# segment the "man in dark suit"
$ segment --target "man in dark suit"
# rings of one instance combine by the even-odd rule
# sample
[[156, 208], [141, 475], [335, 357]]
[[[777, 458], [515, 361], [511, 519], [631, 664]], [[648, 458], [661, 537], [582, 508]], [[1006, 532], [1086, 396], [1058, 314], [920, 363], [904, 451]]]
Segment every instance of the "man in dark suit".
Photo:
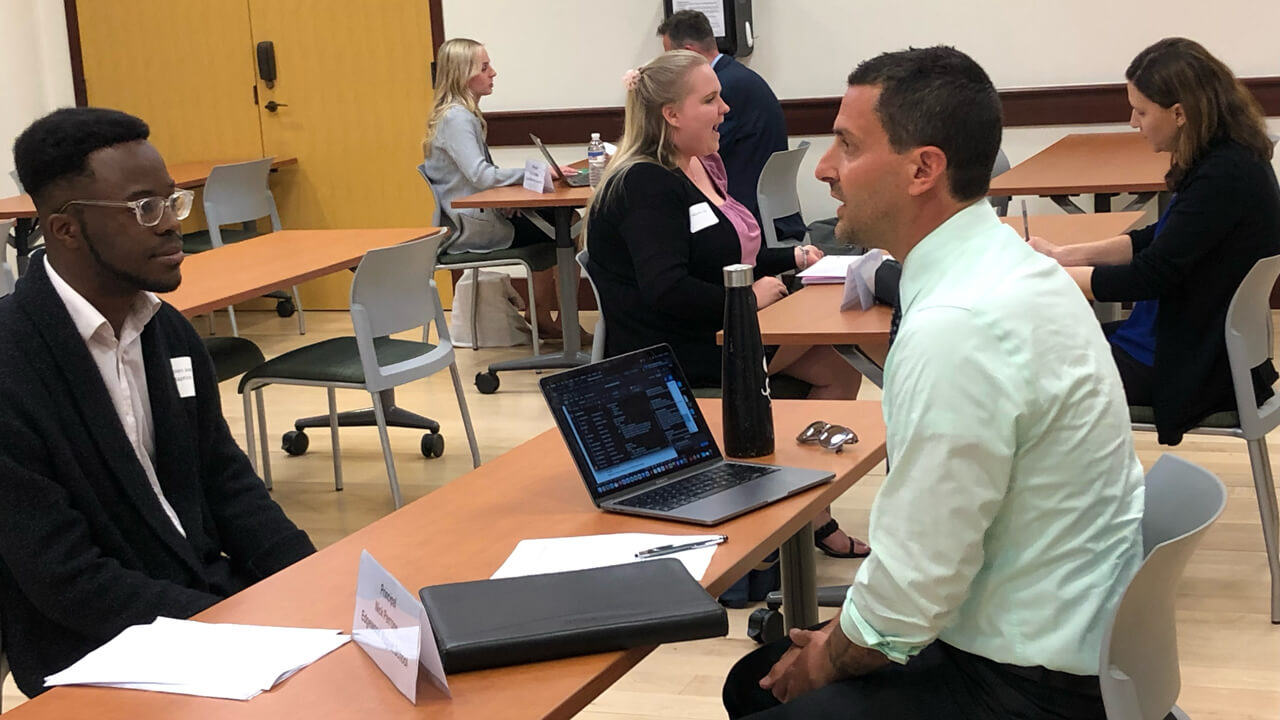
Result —
[[[781, 106], [776, 96], [762, 77], [730, 56], [719, 53], [712, 27], [704, 14], [694, 10], [682, 10], [665, 19], [658, 27], [657, 34], [662, 38], [664, 50], [685, 49], [703, 55], [712, 65], [721, 84], [721, 96], [730, 108], [720, 128], [720, 154], [727, 169], [729, 194], [749, 209], [759, 222], [760, 216], [757, 198], [757, 184], [764, 165], [773, 153], [788, 149], [787, 131]], [[800, 213], [775, 220], [778, 239], [802, 239], [805, 234], [805, 224]]]
[[185, 618], [314, 552], [314, 546], [269, 496], [225, 424], [212, 363], [191, 324], [153, 293], [175, 290], [181, 280], [182, 246], [178, 223], [190, 211], [192, 193], [177, 189], [142, 120], [116, 111], [93, 108], [61, 109], [31, 124], [14, 143], [14, 157], [21, 181], [35, 202], [46, 243], [46, 256], [34, 260], [12, 294], [0, 300], [0, 503], [0, 633], [17, 685], [28, 697], [43, 692], [43, 677], [61, 670], [132, 625], [152, 622], [158, 616]]

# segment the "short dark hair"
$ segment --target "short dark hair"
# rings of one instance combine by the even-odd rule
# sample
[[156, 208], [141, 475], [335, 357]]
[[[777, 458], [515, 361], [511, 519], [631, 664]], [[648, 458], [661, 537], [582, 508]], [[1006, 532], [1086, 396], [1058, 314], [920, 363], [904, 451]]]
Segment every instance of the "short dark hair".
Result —
[[148, 139], [149, 126], [139, 118], [117, 110], [103, 108], [81, 107], [59, 109], [36, 120], [19, 135], [12, 146], [15, 166], [24, 189], [35, 201], [38, 207], [43, 207], [48, 191], [60, 180], [88, 176], [87, 157], [96, 150], [123, 143]]
[[860, 63], [848, 77], [848, 85], [878, 86], [880, 90], [876, 112], [894, 151], [900, 153], [912, 148], [931, 145], [940, 148], [947, 157], [949, 190], [957, 200], [968, 201], [979, 199], [987, 194], [992, 169], [1000, 147], [1002, 134], [1002, 108], [998, 94], [986, 72], [970, 57], [952, 47], [938, 46], [885, 53]]
[[657, 28], [657, 36], [666, 36], [675, 50], [688, 45], [692, 45], [708, 52], [716, 49], [716, 39], [710, 22], [702, 12], [695, 10], [681, 10], [664, 19]]

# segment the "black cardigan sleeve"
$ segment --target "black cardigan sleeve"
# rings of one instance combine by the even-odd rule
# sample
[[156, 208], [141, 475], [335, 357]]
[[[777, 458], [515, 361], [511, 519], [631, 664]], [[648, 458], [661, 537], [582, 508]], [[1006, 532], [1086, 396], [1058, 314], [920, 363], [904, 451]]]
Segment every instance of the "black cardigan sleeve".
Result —
[[1154, 239], [1157, 225], [1153, 223], [1145, 227], [1128, 232], [1132, 247], [1132, 255], [1136, 256], [1148, 247]]
[[646, 304], [686, 321], [693, 327], [715, 331], [721, 327], [725, 293], [723, 286], [694, 277], [689, 271], [691, 244], [688, 206], [681, 192], [681, 179], [666, 169], [651, 163], [639, 163], [628, 170], [622, 178], [623, 186], [618, 189], [626, 198], [616, 198], [626, 204], [619, 226], [619, 232], [632, 258], [638, 287]]
[[791, 247], [771, 248], [762, 246], [757, 255], [755, 278], [766, 277], [797, 269], [795, 258], [795, 250]]
[[0, 524], [0, 555], [22, 594], [53, 622], [101, 644], [131, 625], [150, 623], [157, 615], [186, 618], [220, 601], [218, 596], [147, 576], [144, 572], [124, 567], [117, 559], [105, 555], [93, 538], [89, 519], [74, 507], [68, 492], [54, 477], [54, 459], [44, 435], [57, 435], [57, 426], [45, 427], [51, 416], [37, 394], [4, 392], [12, 383], [0, 377], [0, 438], [0, 506], [7, 509], [5, 521]]
[[1130, 236], [1136, 253], [1129, 265], [1097, 266], [1091, 276], [1093, 294], [1098, 301], [1134, 301], [1156, 299], [1186, 283], [1197, 270], [1205, 257], [1221, 248], [1244, 213], [1246, 198], [1252, 197], [1229, 166], [1210, 165], [1188, 178], [1180, 190], [1165, 218], [1161, 233], [1156, 237], [1153, 228], [1145, 228]]
[[[194, 373], [199, 404], [199, 447], [204, 495], [216, 526], [223, 550], [235, 566], [256, 582], [315, 552], [315, 547], [305, 532], [297, 527], [270, 496], [248, 459], [231, 434], [224, 417], [214, 368], [201, 340], [189, 322], [179, 316], [174, 324], [184, 334], [190, 355], [195, 363]], [[177, 316], [176, 312], [166, 307], [165, 312]]]

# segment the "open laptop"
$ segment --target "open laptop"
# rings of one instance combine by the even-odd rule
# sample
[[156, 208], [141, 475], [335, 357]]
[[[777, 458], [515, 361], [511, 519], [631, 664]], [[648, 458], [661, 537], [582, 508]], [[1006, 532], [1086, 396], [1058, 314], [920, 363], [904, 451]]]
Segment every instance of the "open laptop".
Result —
[[554, 176], [571, 187], [583, 187], [589, 185], [590, 179], [590, 174], [588, 169], [581, 169], [575, 174], [567, 176], [563, 174], [558, 163], [554, 159], [539, 137], [531, 133], [529, 136], [541, 152], [549, 165]]
[[796, 468], [725, 461], [709, 430], [670, 347], [664, 344], [619, 356], [540, 379], [541, 389], [596, 507], [608, 511], [656, 517], [703, 525], [713, 525], [835, 478], [833, 473]]

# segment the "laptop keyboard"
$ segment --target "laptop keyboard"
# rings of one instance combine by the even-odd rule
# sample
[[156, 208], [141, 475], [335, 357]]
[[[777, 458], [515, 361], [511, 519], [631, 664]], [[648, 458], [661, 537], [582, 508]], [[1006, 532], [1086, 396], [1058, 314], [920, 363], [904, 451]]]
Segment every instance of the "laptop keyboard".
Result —
[[758, 467], [741, 464], [722, 464], [619, 502], [618, 505], [656, 511], [669, 511], [709, 496], [748, 482], [776, 470], [770, 467]]

